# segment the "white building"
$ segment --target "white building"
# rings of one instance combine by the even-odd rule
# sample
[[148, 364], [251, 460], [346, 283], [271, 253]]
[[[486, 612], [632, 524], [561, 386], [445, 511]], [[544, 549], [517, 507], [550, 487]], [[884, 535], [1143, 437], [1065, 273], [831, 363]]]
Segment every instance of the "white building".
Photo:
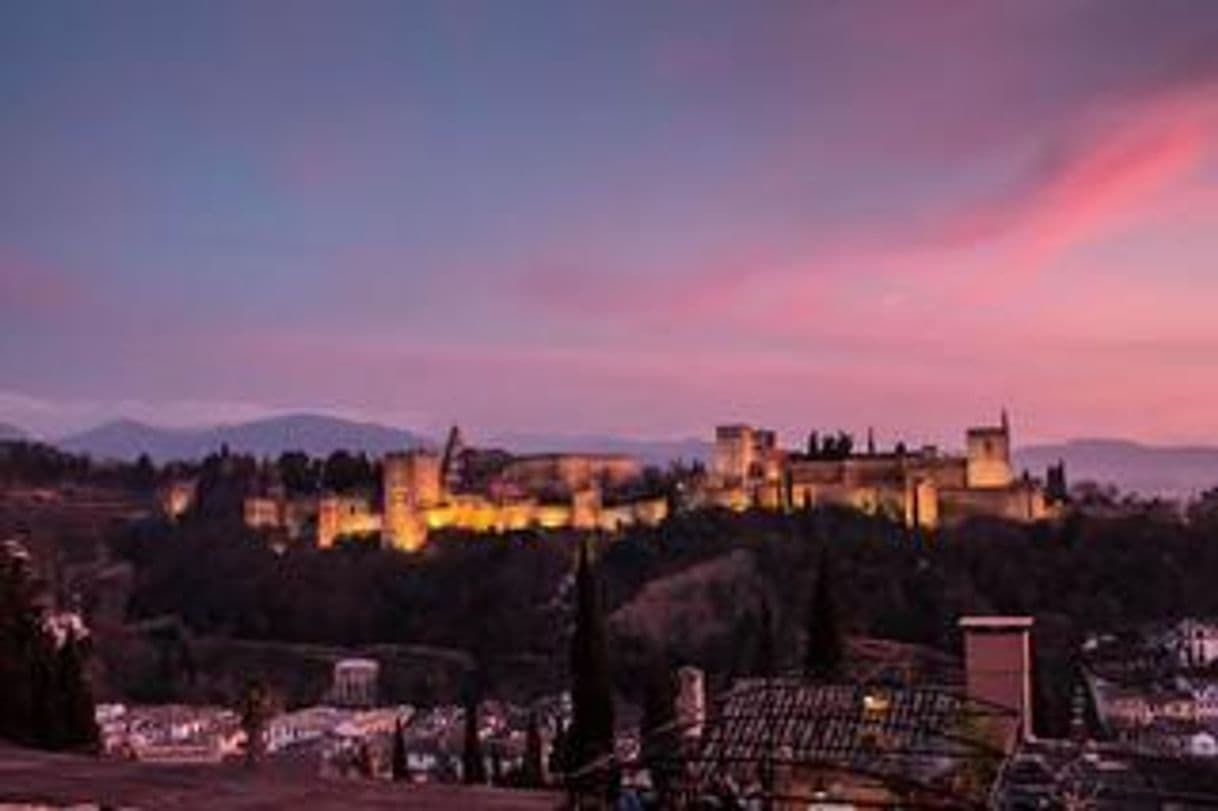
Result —
[[1180, 620], [1173, 630], [1172, 635], [1175, 650], [1182, 667], [1206, 667], [1218, 660], [1218, 625], [1211, 622], [1193, 619]]
[[1216, 740], [1214, 735], [1209, 732], [1203, 731], [1194, 734], [1189, 738], [1188, 747], [1188, 753], [1194, 757], [1202, 757], [1209, 758], [1218, 756], [1218, 740]]
[[374, 660], [362, 658], [351, 658], [338, 661], [334, 667], [330, 699], [334, 704], [345, 707], [371, 707], [377, 704], [379, 669], [379, 664]]

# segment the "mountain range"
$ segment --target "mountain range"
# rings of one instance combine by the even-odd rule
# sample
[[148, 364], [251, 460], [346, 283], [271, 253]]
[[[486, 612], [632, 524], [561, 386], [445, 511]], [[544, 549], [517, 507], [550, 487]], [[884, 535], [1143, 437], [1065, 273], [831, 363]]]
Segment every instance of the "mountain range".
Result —
[[[115, 420], [55, 441], [61, 449], [105, 459], [133, 460], [143, 452], [159, 463], [171, 459], [200, 458], [226, 444], [234, 451], [272, 457], [286, 450], [301, 450], [319, 457], [339, 448], [376, 454], [440, 443], [412, 430], [315, 414], [291, 414], [242, 423], [193, 428], [165, 428], [129, 420]], [[1047, 466], [1063, 459], [1071, 484], [1087, 480], [1116, 486], [1123, 491], [1173, 498], [1186, 498], [1201, 490], [1218, 486], [1218, 445], [1160, 446], [1119, 439], [1095, 438], [1025, 446], [1015, 450], [1015, 467], [1042, 477]], [[477, 439], [476, 445], [501, 447], [517, 453], [558, 452], [622, 453], [637, 456], [646, 463], [663, 465], [674, 459], [710, 461], [712, 443], [698, 438], [652, 440], [597, 434], [506, 433]], [[14, 426], [0, 423], [0, 441], [25, 438], [29, 435]]]
[[325, 456], [337, 448], [377, 455], [427, 444], [425, 438], [413, 432], [372, 423], [360, 422], [313, 414], [292, 414], [239, 423], [196, 428], [165, 428], [129, 420], [116, 420], [63, 438], [55, 443], [61, 449], [75, 453], [85, 453], [100, 459], [132, 460], [145, 453], [156, 462], [178, 459], [200, 458], [227, 445], [231, 451], [264, 456], [275, 456], [287, 450], [301, 450], [311, 455]]
[[1065, 462], [1068, 481], [1072, 483], [1087, 481], [1116, 485], [1122, 491], [1167, 498], [1185, 499], [1203, 490], [1218, 487], [1218, 447], [1201, 445], [1158, 446], [1118, 439], [1097, 438], [1072, 440], [1062, 443], [1025, 446], [1015, 451], [1015, 465], [1042, 477], [1047, 466], [1061, 460]]
[[28, 438], [28, 434], [18, 427], [5, 423], [0, 423], [0, 441], [20, 441]]

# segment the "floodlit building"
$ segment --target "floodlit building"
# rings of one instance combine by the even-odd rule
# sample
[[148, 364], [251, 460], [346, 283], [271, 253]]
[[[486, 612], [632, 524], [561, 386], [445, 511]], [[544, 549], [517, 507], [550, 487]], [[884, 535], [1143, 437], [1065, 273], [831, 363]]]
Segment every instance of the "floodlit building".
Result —
[[1037, 521], [1054, 514], [1040, 483], [1029, 478], [1016, 478], [1012, 465], [1009, 421], [1004, 411], [999, 425], [968, 428], [964, 455], [945, 454], [933, 445], [910, 450], [900, 445], [890, 451], [878, 452], [870, 436], [865, 450], [856, 452], [850, 444], [828, 450], [810, 447], [802, 453], [779, 449], [773, 432], [746, 425], [729, 425], [717, 427], [711, 472], [700, 495], [704, 502], [731, 509], [802, 509], [828, 504], [848, 506], [869, 514], [885, 515], [909, 526], [930, 528], [980, 515], [1019, 521]]
[[381, 514], [376, 512], [366, 497], [355, 495], [326, 494], [322, 496], [318, 503], [317, 524], [317, 547], [328, 548], [340, 537], [379, 535], [383, 526]]

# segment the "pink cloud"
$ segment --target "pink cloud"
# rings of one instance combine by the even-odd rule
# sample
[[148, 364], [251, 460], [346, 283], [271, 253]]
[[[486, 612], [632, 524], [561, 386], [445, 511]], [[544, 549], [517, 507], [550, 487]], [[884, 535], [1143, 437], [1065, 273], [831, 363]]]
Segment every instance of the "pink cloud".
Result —
[[1112, 132], [1041, 169], [1027, 187], [1013, 196], [962, 210], [933, 226], [925, 236], [930, 244], [949, 250], [966, 248], [992, 240], [1012, 237], [1018, 241], [1013, 255], [1021, 264], [1037, 268], [1063, 251], [1124, 223], [1139, 205], [1199, 165], [1208, 143], [1205, 131], [1197, 120], [1179, 119], [1148, 122], [1129, 131]]

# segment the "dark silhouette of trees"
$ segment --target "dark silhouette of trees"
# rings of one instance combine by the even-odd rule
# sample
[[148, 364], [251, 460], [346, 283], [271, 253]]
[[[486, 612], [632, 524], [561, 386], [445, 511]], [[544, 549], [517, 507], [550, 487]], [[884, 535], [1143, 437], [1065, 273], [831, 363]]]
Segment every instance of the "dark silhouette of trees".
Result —
[[676, 729], [676, 708], [677, 690], [674, 675], [666, 657], [657, 653], [652, 655], [646, 669], [641, 728], [643, 758], [662, 806], [666, 805], [672, 783], [676, 775], [679, 755], [680, 730]]
[[0, 547], [0, 737], [25, 745], [54, 750], [93, 751], [97, 746], [98, 732], [94, 718], [94, 705], [85, 672], [83, 645], [70, 630], [60, 645], [46, 625], [44, 612], [37, 606], [35, 590], [25, 557], [11, 549]]
[[336, 450], [325, 461], [322, 474], [322, 484], [324, 488], [335, 492], [346, 493], [358, 491], [374, 491], [378, 485], [378, 479], [374, 466], [365, 453], [353, 454], [344, 450]]
[[66, 637], [57, 654], [56, 671], [56, 695], [59, 706], [59, 737], [57, 749], [90, 750], [97, 746], [99, 738], [95, 715], [95, 703], [84, 670], [84, 655], [74, 630], [69, 630]]
[[521, 771], [521, 784], [528, 788], [539, 788], [544, 786], [545, 780], [543, 753], [543, 743], [538, 716], [536, 712], [530, 712], [526, 732], [525, 749]]
[[321, 474], [321, 463], [300, 451], [290, 451], [281, 454], [276, 463], [279, 478], [287, 492], [294, 494], [313, 494], [319, 489]]
[[573, 714], [568, 743], [569, 768], [577, 770], [612, 752], [614, 737], [614, 718], [606, 636], [599, 584], [593, 565], [588, 541], [580, 543], [575, 581], [576, 615], [570, 655]]
[[560, 716], [556, 721], [555, 735], [552, 741], [548, 764], [549, 772], [553, 775], [562, 775], [568, 772], [570, 759], [569, 750], [570, 735], [568, 727]]
[[843, 657], [843, 641], [833, 593], [833, 585], [829, 554], [826, 547], [822, 549], [810, 600], [806, 627], [807, 637], [805, 653], [805, 675], [819, 680], [830, 681], [840, 677]]
[[268, 689], [264, 683], [258, 680], [250, 680], [246, 685], [243, 692], [239, 711], [241, 727], [246, 736], [245, 747], [245, 764], [251, 768], [257, 767], [263, 759], [266, 751], [266, 725], [271, 713], [271, 701]]
[[853, 453], [854, 439], [852, 435], [843, 431], [839, 431], [834, 434], [827, 433], [822, 437], [818, 432], [814, 431], [808, 434], [806, 454], [808, 458], [820, 460], [838, 460], [847, 458]]
[[407, 760], [403, 726], [400, 718], [395, 722], [391, 763], [391, 774], [394, 781], [409, 780], [409, 772]]
[[479, 729], [479, 700], [477, 687], [472, 685], [466, 689], [466, 699], [464, 703], [464, 737], [462, 761], [462, 779], [465, 784], [484, 784], [487, 778]]
[[1061, 503], [1068, 501], [1069, 494], [1064, 461], [1060, 460], [1056, 463], [1048, 466], [1046, 473], [1045, 493], [1050, 502]]

